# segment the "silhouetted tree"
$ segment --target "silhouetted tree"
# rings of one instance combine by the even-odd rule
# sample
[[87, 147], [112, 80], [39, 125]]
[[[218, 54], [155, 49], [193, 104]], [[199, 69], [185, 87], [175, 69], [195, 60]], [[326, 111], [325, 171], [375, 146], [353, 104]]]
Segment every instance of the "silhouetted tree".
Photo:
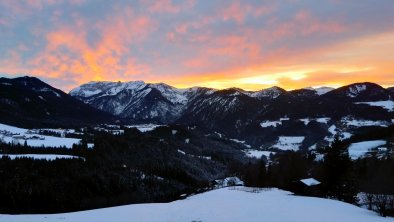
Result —
[[349, 156], [347, 148], [347, 144], [340, 141], [337, 136], [331, 146], [326, 149], [326, 153], [323, 164], [325, 176], [324, 177], [325, 192], [327, 196], [332, 197], [338, 198], [340, 200], [352, 203], [356, 203], [356, 197], [358, 189], [358, 184], [355, 177], [352, 167], [352, 162]]

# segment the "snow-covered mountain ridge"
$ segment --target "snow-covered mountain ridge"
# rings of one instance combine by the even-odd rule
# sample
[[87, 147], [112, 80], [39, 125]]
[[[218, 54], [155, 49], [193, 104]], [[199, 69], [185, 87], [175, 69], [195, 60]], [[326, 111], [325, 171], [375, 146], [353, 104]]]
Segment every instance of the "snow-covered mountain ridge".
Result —
[[281, 136], [296, 137], [306, 137], [301, 144], [297, 144], [297, 148], [306, 149], [316, 143], [331, 141], [337, 135], [344, 139], [356, 134], [366, 128], [381, 127], [386, 127], [393, 123], [394, 117], [394, 90], [390, 88], [386, 89], [374, 83], [356, 83], [335, 89], [327, 87], [313, 88], [306, 88], [288, 91], [278, 87], [274, 87], [253, 92], [235, 88], [219, 90], [199, 87], [184, 89], [178, 89], [162, 83], [158, 84], [150, 84], [139, 81], [126, 83], [96, 82], [85, 84], [71, 91], [71, 95], [94, 107], [111, 113], [136, 123], [158, 123], [163, 124], [174, 123], [190, 125], [198, 125], [227, 135], [232, 138], [243, 140], [254, 147], [264, 149], [271, 147], [277, 147]]
[[[357, 83], [335, 89], [326, 87], [316, 88], [309, 88], [287, 91], [278, 87], [274, 87], [253, 92], [237, 88], [230, 88], [221, 90], [199, 87], [180, 89], [162, 83], [154, 84], [138, 81], [134, 82], [91, 82], [83, 85], [71, 91], [69, 94], [96, 108], [113, 114], [131, 123], [144, 123], [198, 125], [212, 131], [223, 133], [231, 137], [246, 141], [254, 147], [269, 147], [278, 142], [279, 136], [305, 136], [304, 146], [308, 147], [319, 141], [331, 141], [336, 134], [346, 138], [357, 133], [358, 128], [388, 126], [394, 118], [393, 105], [394, 92], [373, 83]], [[287, 119], [275, 127], [264, 124], [274, 122], [282, 119]], [[349, 126], [347, 119], [357, 121]], [[335, 124], [336, 132], [328, 129]], [[302, 122], [303, 119], [312, 121]], [[328, 121], [323, 122], [319, 121], [323, 119]]]
[[[71, 90], [69, 94], [75, 97], [88, 98], [93, 96], [102, 95], [102, 96], [109, 95], [115, 95], [124, 90], [137, 91], [142, 89], [146, 87], [149, 88], [154, 88], [158, 90], [165, 95], [169, 99], [174, 101], [172, 102], [181, 102], [187, 100], [187, 96], [194, 93], [199, 90], [208, 88], [202, 87], [193, 87], [189, 88], [181, 89], [168, 85], [164, 83], [146, 83], [143, 81], [117, 82], [103, 81], [91, 81], [76, 88]], [[232, 89], [236, 90], [238, 94], [243, 94], [252, 97], [256, 98], [265, 97], [276, 98], [281, 94], [286, 92], [286, 90], [276, 86], [273, 87], [256, 91], [246, 91], [241, 89], [235, 88], [223, 89], [228, 90]], [[334, 88], [328, 87], [323, 87], [315, 88], [309, 87], [304, 89], [312, 91], [317, 95], [323, 95], [335, 89]], [[215, 89], [207, 89], [212, 93], [221, 90]]]
[[[253, 110], [258, 109], [250, 114], [257, 115], [262, 112], [280, 108], [288, 109], [301, 101], [301, 106], [312, 106], [313, 109], [324, 103], [330, 106], [339, 101], [344, 100], [343, 106], [351, 103], [358, 104], [391, 100], [393, 92], [373, 83], [358, 83], [335, 89], [327, 87], [313, 88], [306, 88], [297, 90], [287, 91], [279, 87], [273, 87], [257, 91], [247, 91], [237, 88], [232, 88], [220, 90], [201, 87], [196, 87], [183, 89], [179, 89], [163, 83], [146, 83], [142, 81], [133, 81], [129, 82], [90, 82], [82, 85], [70, 91], [70, 95], [96, 108], [135, 122], [151, 122], [168, 123], [183, 119], [188, 116], [196, 116], [204, 113], [205, 119], [214, 117], [214, 113], [227, 115], [226, 114], [237, 112], [249, 106]], [[307, 117], [311, 117], [311, 115], [305, 111], [298, 111], [296, 116]], [[316, 112], [311, 114], [316, 115], [327, 116], [324, 111], [320, 113]], [[299, 106], [294, 109], [301, 109]], [[268, 119], [273, 118], [268, 115]]]

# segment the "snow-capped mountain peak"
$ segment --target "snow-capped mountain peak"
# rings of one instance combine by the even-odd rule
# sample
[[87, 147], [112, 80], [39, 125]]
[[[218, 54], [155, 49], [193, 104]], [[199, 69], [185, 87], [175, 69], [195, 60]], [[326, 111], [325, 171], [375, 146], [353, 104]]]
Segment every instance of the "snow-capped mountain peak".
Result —
[[161, 92], [162, 95], [168, 100], [175, 104], [186, 104], [188, 100], [187, 95], [187, 90], [182, 89], [178, 89], [176, 88], [163, 83], [160, 83], [156, 84], [148, 84], [148, 86], [156, 89]]
[[314, 91], [316, 94], [316, 95], [320, 96], [332, 91], [333, 89], [334, 91], [334, 88], [328, 87], [320, 87], [318, 88], [308, 87], [303, 89]]
[[270, 98], [274, 99], [278, 97], [287, 91], [279, 87], [275, 86], [270, 88], [265, 89], [255, 92], [253, 92], [249, 94], [251, 97], [258, 98]]
[[302, 89], [307, 90], [309, 90], [315, 92], [316, 95], [320, 96], [325, 94], [335, 89], [336, 88], [328, 87], [320, 87], [316, 88], [312, 87], [307, 87]]
[[325, 94], [333, 90], [334, 90], [334, 88], [328, 87], [321, 87], [317, 88], [312, 88], [316, 93], [316, 94], [320, 96]]
[[75, 97], [85, 98], [95, 96], [100, 94], [105, 95], [115, 95], [122, 91], [123, 90], [137, 90], [141, 89], [146, 86], [145, 82], [141, 81], [121, 82], [97, 82], [93, 81], [88, 83], [87, 83], [80, 86], [72, 90], [71, 90], [69, 94]]

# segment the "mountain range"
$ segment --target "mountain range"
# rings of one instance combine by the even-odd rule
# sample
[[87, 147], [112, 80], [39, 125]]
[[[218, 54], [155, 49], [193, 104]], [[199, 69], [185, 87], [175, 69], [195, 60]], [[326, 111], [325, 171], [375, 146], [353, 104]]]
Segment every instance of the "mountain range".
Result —
[[374, 83], [356, 83], [335, 89], [326, 87], [316, 89], [309, 88], [287, 91], [278, 87], [274, 87], [257, 91], [247, 91], [237, 88], [232, 88], [220, 90], [202, 87], [179, 89], [163, 83], [153, 84], [140, 81], [124, 82], [90, 82], [82, 85], [72, 90], [67, 94], [33, 77], [23, 77], [12, 79], [0, 78], [0, 95], [1, 121], [8, 123], [30, 123], [34, 125], [77, 125], [107, 123], [138, 124], [142, 123], [173, 124], [196, 126], [209, 132], [216, 132], [245, 142], [256, 148], [266, 148], [279, 147], [280, 137], [293, 138], [298, 138], [302, 144], [301, 148], [308, 149], [317, 143], [332, 141], [335, 136], [347, 138], [354, 134], [378, 127], [386, 127], [392, 124], [394, 119], [394, 88], [384, 88]]
[[391, 124], [394, 117], [394, 103], [392, 99], [394, 92], [393, 88], [386, 89], [376, 84], [367, 82], [348, 85], [336, 89], [325, 87], [316, 89], [312, 88], [307, 88], [289, 91], [276, 87], [255, 91], [247, 91], [237, 88], [232, 88], [220, 90], [201, 87], [178, 89], [163, 83], [153, 84], [138, 81], [134, 82], [90, 82], [70, 91], [70, 95], [96, 108], [110, 113], [132, 123], [150, 123], [167, 124], [172, 123], [190, 125], [194, 125], [222, 133], [234, 138], [245, 140], [254, 146], [261, 147], [272, 146], [279, 136], [308, 136], [304, 141], [305, 147], [325, 139], [329, 141], [336, 135], [347, 137], [356, 131], [373, 127], [385, 127]]

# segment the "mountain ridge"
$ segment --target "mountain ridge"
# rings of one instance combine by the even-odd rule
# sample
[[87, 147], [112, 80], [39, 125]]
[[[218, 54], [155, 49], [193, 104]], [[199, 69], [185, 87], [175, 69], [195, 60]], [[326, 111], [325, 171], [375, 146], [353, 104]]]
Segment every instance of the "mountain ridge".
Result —
[[[310, 100], [314, 99], [331, 100], [343, 100], [359, 102], [365, 102], [368, 100], [375, 100], [379, 99], [386, 100], [390, 99], [394, 93], [391, 88], [385, 89], [377, 84], [368, 82], [356, 83], [337, 88], [337, 89], [327, 87], [311, 88], [305, 88], [288, 91], [282, 88], [276, 86], [256, 91], [248, 91], [235, 87], [223, 89], [216, 89], [201, 87], [196, 87], [181, 89], [162, 83], [146, 83], [143, 81], [131, 81], [129, 82], [91, 82], [84, 84], [70, 91], [70, 95], [94, 107], [124, 118], [128, 118], [132, 116], [140, 115], [141, 111], [133, 109], [137, 104], [143, 107], [151, 107], [155, 104], [163, 107], [155, 107], [160, 109], [160, 115], [154, 113], [145, 113], [143, 120], [150, 119], [168, 114], [173, 116], [169, 119], [174, 120], [178, 118], [180, 113], [188, 109], [191, 103], [197, 106], [196, 101], [201, 100], [202, 96], [214, 98], [210, 102], [210, 104], [222, 99], [221, 104], [216, 104], [219, 106], [236, 104], [238, 99], [247, 97], [264, 102], [271, 102], [274, 100], [285, 102], [282, 100]], [[171, 114], [170, 110], [178, 110]], [[232, 101], [224, 101], [226, 96], [226, 100], [232, 99]], [[148, 106], [143, 105], [148, 102]]]
[[[287, 91], [279, 87], [273, 87], [257, 91], [248, 91], [234, 87], [220, 90], [216, 89], [195, 87], [184, 89], [178, 89], [163, 83], [153, 84], [139, 81], [123, 83], [118, 82], [94, 83], [85, 84], [71, 91], [71, 95], [94, 107], [116, 115], [131, 123], [148, 123], [194, 125], [206, 128], [210, 131], [216, 131], [238, 139], [245, 140], [253, 146], [260, 146], [275, 140], [282, 135], [307, 135], [314, 139], [305, 139], [307, 146], [314, 142], [330, 137], [333, 131], [329, 131], [330, 125], [337, 128], [336, 133], [353, 131], [353, 126], [348, 126], [351, 120], [357, 121], [381, 121], [388, 124], [394, 117], [394, 113], [383, 105], [377, 106], [372, 104], [381, 104], [385, 101], [390, 101], [394, 93], [377, 84], [368, 82], [355, 83], [335, 89], [329, 88], [312, 89], [308, 88]], [[277, 121], [281, 119], [290, 119], [277, 127], [262, 127], [261, 123], [265, 121]], [[316, 122], [309, 124], [304, 124], [300, 119], [323, 119], [328, 119], [327, 123]], [[103, 86], [99, 84], [116, 86], [114, 88]], [[382, 125], [376, 122], [375, 125]], [[96, 92], [93, 96], [91, 92]]]
[[[346, 137], [366, 128], [381, 127], [386, 127], [394, 122], [393, 92], [391, 88], [386, 89], [374, 83], [365, 82], [352, 84], [335, 89], [321, 88], [314, 90], [307, 88], [287, 91], [278, 87], [273, 87], [258, 91], [246, 91], [235, 87], [221, 90], [202, 87], [195, 87], [184, 89], [179, 89], [163, 83], [155, 84], [139, 81], [125, 82], [90, 82], [79, 87], [67, 94], [42, 82], [36, 78], [25, 77], [12, 80], [4, 78], [0, 79], [0, 105], [2, 105], [2, 121], [6, 123], [21, 122], [25, 124], [33, 120], [43, 123], [70, 123], [77, 120], [84, 124], [89, 123], [98, 124], [104, 121], [114, 124], [121, 120], [123, 124], [143, 124], [147, 123], [166, 124], [178, 124], [188, 126], [198, 126], [209, 132], [218, 132], [230, 137], [245, 141], [253, 147], [270, 147], [282, 136], [305, 136], [303, 147], [307, 148], [320, 141], [329, 141], [337, 134]], [[21, 112], [17, 107], [30, 103], [25, 99], [35, 101], [34, 105], [27, 105]], [[101, 110], [101, 118], [97, 118], [97, 110]], [[53, 111], [48, 111], [52, 116], [45, 114], [49, 108]], [[75, 107], [82, 107], [77, 113]], [[34, 116], [37, 108], [39, 115]]]
[[112, 121], [116, 120], [112, 115], [96, 109], [74, 98], [62, 91], [51, 86], [37, 78], [25, 76], [12, 79], [6, 78], [0, 78], [0, 120], [4, 123], [14, 124], [18, 126], [52, 126], [65, 125], [70, 126], [83, 125], [101, 122]]
[[[336, 87], [322, 86], [318, 86], [314, 87], [312, 86], [287, 90], [279, 86], [274, 86], [260, 89], [256, 90], [248, 90], [236, 87], [235, 86], [231, 87], [218, 89], [219, 88], [213, 88], [201, 86], [195, 86], [183, 88], [173, 86], [164, 82], [159, 82], [155, 83], [151, 82], [147, 82], [143, 80], [134, 80], [130, 81], [90, 81], [86, 83], [84, 83], [72, 89], [67, 94], [71, 94], [83, 86], [97, 84], [104, 84], [102, 83], [109, 84], [122, 84], [139, 83], [149, 85], [165, 85], [178, 90], [184, 90], [182, 91], [189, 90], [199, 88], [203, 88], [218, 91], [222, 90], [235, 89], [248, 93], [258, 92], [270, 89], [275, 89], [283, 90], [289, 92], [297, 90], [301, 90], [322, 91], [323, 94], [328, 93], [323, 91], [331, 91], [340, 88], [357, 84], [368, 84], [368, 83], [377, 85], [381, 86], [379, 84], [372, 82], [356, 82], [348, 84], [335, 88]], [[389, 86], [384, 89], [386, 89], [390, 91], [394, 91], [394, 86]], [[385, 87], [380, 86], [383, 88]]]

